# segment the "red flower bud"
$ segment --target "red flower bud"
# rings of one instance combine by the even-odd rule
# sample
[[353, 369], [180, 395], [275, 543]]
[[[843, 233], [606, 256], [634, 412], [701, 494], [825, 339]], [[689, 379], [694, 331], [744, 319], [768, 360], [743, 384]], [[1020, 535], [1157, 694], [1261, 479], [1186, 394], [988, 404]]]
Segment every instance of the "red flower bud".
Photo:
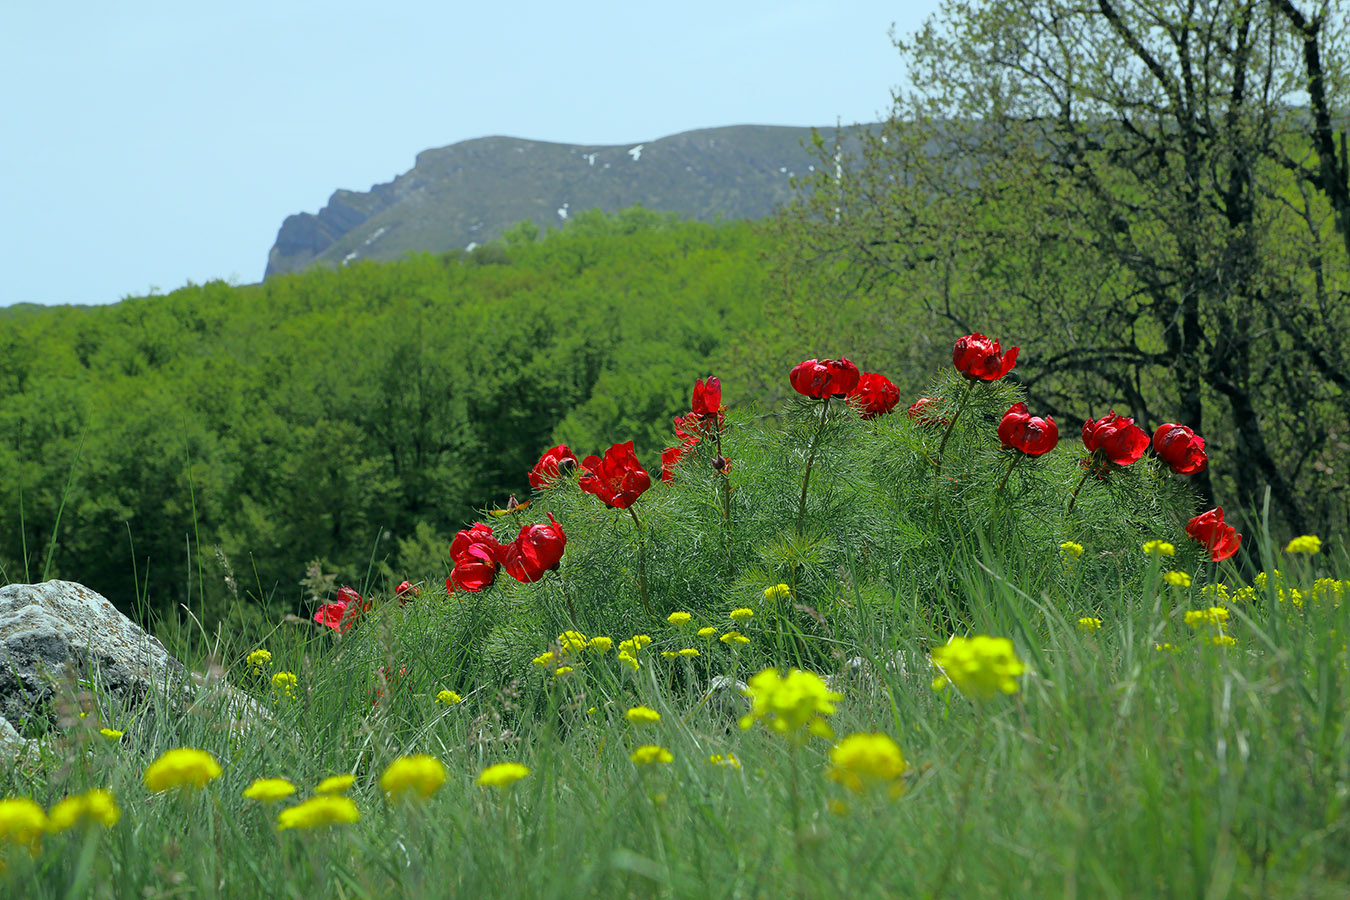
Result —
[[953, 362], [958, 371], [968, 379], [994, 381], [1003, 378], [1014, 366], [1020, 348], [1014, 347], [1005, 354], [1001, 354], [1000, 343], [977, 332], [960, 338], [955, 343], [953, 353]]
[[576, 464], [577, 460], [566, 444], [552, 447], [544, 453], [529, 474], [529, 482], [533, 488], [542, 490], [552, 486], [556, 481]]
[[731, 461], [726, 457], [718, 455], [713, 458], [712, 465], [715, 471], [719, 474], [725, 476], [729, 475], [732, 467]]
[[860, 377], [859, 371], [854, 364], [845, 358], [838, 360], [806, 360], [794, 367], [790, 373], [790, 382], [797, 392], [811, 398], [820, 399], [831, 396], [841, 398], [848, 395], [857, 385]]
[[1153, 435], [1152, 445], [1155, 453], [1177, 473], [1186, 475], [1200, 473], [1207, 466], [1207, 455], [1205, 451], [1205, 441], [1189, 427], [1172, 423], [1160, 425]]
[[1186, 533], [1192, 538], [1204, 544], [1209, 551], [1213, 561], [1217, 562], [1230, 557], [1240, 548], [1242, 535], [1238, 534], [1233, 526], [1227, 525], [1223, 520], [1224, 513], [1222, 507], [1217, 507], [1194, 517], [1186, 525]]
[[421, 588], [406, 580], [399, 584], [395, 591], [395, 598], [399, 600], [401, 605], [420, 596]]
[[1058, 440], [1058, 430], [1053, 418], [1048, 416], [1044, 418], [1031, 416], [1025, 403], [1020, 402], [1008, 409], [998, 427], [998, 436], [1003, 446], [1015, 449], [1029, 456], [1041, 455], [1056, 447]]
[[502, 548], [489, 525], [476, 522], [472, 528], [457, 533], [450, 546], [450, 555], [454, 567], [447, 581], [447, 593], [457, 589], [472, 592], [480, 591], [492, 583], [501, 559]]
[[548, 571], [557, 566], [564, 552], [567, 539], [562, 528], [549, 513], [549, 524], [526, 525], [522, 527], [516, 539], [502, 549], [501, 559], [506, 572], [519, 581], [526, 583], [538, 581]]
[[1116, 415], [1113, 410], [1099, 420], [1088, 420], [1083, 424], [1082, 439], [1087, 450], [1094, 453], [1100, 450], [1109, 461], [1119, 466], [1127, 466], [1137, 461], [1149, 445], [1148, 435], [1134, 423], [1134, 419]]
[[721, 410], [721, 393], [720, 378], [711, 377], [706, 380], [702, 379], [697, 380], [693, 390], [691, 409], [693, 413], [701, 418], [719, 415]]
[[861, 375], [856, 386], [848, 395], [859, 406], [861, 418], [870, 419], [891, 412], [898, 402], [899, 398], [898, 388], [883, 375], [869, 372]]
[[919, 425], [925, 427], [949, 424], [949, 420], [935, 415], [930, 408], [942, 402], [943, 398], [939, 397], [921, 397], [908, 408], [908, 416]]
[[650, 475], [642, 467], [634, 454], [632, 440], [622, 444], [616, 444], [607, 450], [603, 459], [594, 455], [589, 456], [582, 462], [583, 472], [578, 483], [582, 490], [596, 496], [609, 506], [627, 510], [651, 485]]

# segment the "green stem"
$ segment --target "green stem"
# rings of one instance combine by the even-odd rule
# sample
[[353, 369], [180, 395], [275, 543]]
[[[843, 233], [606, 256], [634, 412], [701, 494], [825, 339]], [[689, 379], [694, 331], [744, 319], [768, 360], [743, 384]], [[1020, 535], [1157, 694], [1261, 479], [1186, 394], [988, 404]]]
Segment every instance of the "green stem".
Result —
[[1071, 495], [1066, 512], [1071, 512], [1076, 502], [1076, 499], [1083, 485], [1092, 471], [1090, 466], [1084, 473]]
[[996, 489], [996, 495], [1001, 494], [1013, 470], [1021, 460], [1024, 455], [1020, 452], [1016, 452], [1012, 458], [1009, 465]]
[[831, 398], [827, 396], [822, 404], [820, 421], [816, 430], [812, 437], [808, 453], [808, 458], [804, 473], [801, 492], [796, 520], [796, 531], [799, 537], [802, 531], [807, 493], [813, 464], [817, 449], [819, 438], [824, 426], [829, 402]]
[[645, 533], [635, 510], [630, 506], [628, 511], [634, 522], [638, 536], [638, 564], [640, 599], [644, 611], [650, 616], [654, 616], [649, 600], [646, 565], [645, 560]]
[[958, 407], [949, 424], [938, 450], [935, 465], [936, 472], [941, 472], [943, 454], [957, 421], [967, 405], [973, 389], [974, 381], [968, 379], [965, 392]]

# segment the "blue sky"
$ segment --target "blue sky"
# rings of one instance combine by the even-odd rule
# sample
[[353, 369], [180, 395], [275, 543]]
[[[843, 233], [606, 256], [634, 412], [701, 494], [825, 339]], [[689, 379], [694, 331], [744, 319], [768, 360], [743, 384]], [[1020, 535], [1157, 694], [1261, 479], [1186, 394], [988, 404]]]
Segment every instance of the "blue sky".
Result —
[[101, 303], [218, 278], [244, 283], [260, 280], [275, 234], [286, 214], [318, 210], [336, 188], [365, 190], [410, 168], [418, 151], [488, 134], [595, 144], [636, 143], [695, 128], [737, 124], [825, 125], [874, 120], [885, 113], [904, 72], [887, 30], [914, 30], [937, 3], [704, 1], [448, 2], [234, 2], [220, 3], [0, 0], [0, 249], [0, 303]]

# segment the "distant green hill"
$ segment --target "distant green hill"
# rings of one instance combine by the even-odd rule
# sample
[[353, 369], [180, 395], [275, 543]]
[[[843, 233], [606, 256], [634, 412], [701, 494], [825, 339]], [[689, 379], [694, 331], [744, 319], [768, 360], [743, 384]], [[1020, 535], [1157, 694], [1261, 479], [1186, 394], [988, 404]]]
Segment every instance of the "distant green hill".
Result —
[[591, 208], [614, 212], [637, 205], [702, 221], [764, 217], [791, 198], [789, 179], [814, 170], [809, 127], [732, 126], [692, 131], [647, 142], [610, 146], [571, 145], [506, 137], [486, 137], [422, 152], [411, 170], [364, 193], [339, 189], [318, 214], [302, 213], [287, 217], [269, 254], [266, 276], [298, 271], [315, 263], [338, 265], [358, 260], [394, 260], [409, 251], [443, 252], [486, 243], [517, 222], [528, 220], [547, 229]]

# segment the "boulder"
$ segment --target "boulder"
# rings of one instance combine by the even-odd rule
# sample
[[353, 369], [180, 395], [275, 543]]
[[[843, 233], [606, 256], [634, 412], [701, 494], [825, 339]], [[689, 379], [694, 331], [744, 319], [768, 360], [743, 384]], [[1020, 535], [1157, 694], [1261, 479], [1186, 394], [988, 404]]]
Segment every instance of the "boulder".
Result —
[[[55, 721], [52, 701], [62, 689], [89, 691], [101, 707], [100, 697], [114, 698], [121, 706], [136, 705], [153, 689], [187, 700], [192, 682], [185, 667], [168, 653], [161, 643], [119, 612], [109, 600], [83, 585], [58, 580], [35, 585], [13, 584], [0, 588], [0, 717], [20, 732], [46, 731]], [[0, 724], [0, 734], [9, 734]]]

